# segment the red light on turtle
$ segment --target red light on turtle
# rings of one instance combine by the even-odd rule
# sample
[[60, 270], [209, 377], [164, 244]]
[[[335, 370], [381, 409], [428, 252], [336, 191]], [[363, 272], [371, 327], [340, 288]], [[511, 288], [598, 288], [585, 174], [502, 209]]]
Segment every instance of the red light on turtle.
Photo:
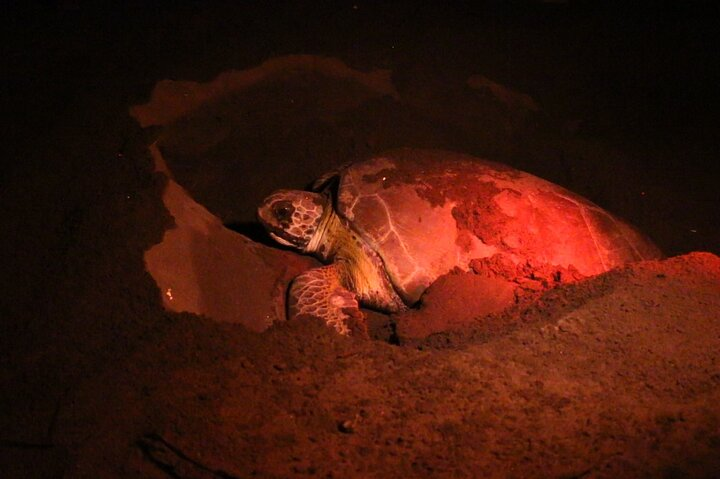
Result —
[[[487, 263], [498, 278], [513, 281], [519, 276], [532, 280], [567, 273], [588, 276], [598, 274], [631, 261], [659, 257], [660, 253], [654, 245], [631, 227], [582, 197], [537, 177], [505, 166], [452, 153], [427, 150], [400, 149], [385, 153], [379, 157], [352, 164], [334, 173], [338, 186], [335, 199], [328, 203], [326, 224], [318, 226], [312, 244], [326, 245], [330, 253], [320, 256], [333, 264], [306, 272], [294, 281], [289, 294], [293, 305], [289, 316], [305, 311], [322, 312], [322, 317], [339, 331], [348, 331], [350, 318], [360, 314], [357, 301], [381, 310], [396, 312], [402, 309], [401, 300], [408, 306], [415, 304], [428, 286], [439, 277], [456, 268], [467, 270], [476, 260]], [[325, 306], [336, 296], [346, 301], [334, 309]], [[306, 252], [320, 251], [315, 248], [305, 248]], [[284, 190], [284, 195], [298, 194]], [[477, 291], [482, 295], [493, 291]]]

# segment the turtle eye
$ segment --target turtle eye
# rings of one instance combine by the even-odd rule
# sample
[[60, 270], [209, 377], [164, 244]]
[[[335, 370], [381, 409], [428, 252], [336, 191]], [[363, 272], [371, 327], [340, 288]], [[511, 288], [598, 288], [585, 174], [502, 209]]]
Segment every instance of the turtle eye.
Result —
[[275, 216], [278, 220], [282, 222], [286, 222], [290, 220], [294, 211], [294, 208], [290, 202], [286, 201], [282, 201], [277, 203], [273, 206], [273, 212]]

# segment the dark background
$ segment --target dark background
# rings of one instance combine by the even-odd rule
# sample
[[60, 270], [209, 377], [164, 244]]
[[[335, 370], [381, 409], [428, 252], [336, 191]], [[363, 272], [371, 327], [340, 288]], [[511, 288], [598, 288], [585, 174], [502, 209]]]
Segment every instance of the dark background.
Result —
[[[717, 137], [716, 81], [718, 77], [717, 7], [710, 2], [656, 2], [609, 5], [605, 2], [437, 2], [181, 2], [173, 5], [154, 2], [101, 2], [65, 1], [3, 6], [3, 168], [2, 183], [6, 194], [15, 188], [34, 192], [26, 199], [10, 197], [3, 202], [16, 204], [11, 216], [23, 216], [35, 209], [39, 227], [49, 219], [40, 205], [54, 187], [71, 189], [73, 179], [81, 177], [89, 165], [59, 154], [59, 142], [71, 146], [74, 155], [116, 125], [123, 106], [143, 101], [160, 78], [209, 80], [225, 69], [251, 67], [270, 57], [290, 53], [309, 53], [338, 57], [355, 69], [388, 68], [399, 91], [413, 79], [427, 78], [428, 82], [454, 82], [479, 72], [500, 83], [530, 94], [552, 118], [583, 136], [600, 140], [633, 156], [642, 171], [664, 183], [659, 195], [674, 195], [671, 220], [681, 225], [670, 240], [648, 231], [668, 253], [717, 248], [717, 234], [709, 229], [716, 225]], [[667, 214], [667, 199], [659, 198], [655, 214]], [[24, 238], [42, 235], [43, 229], [17, 233]], [[19, 219], [18, 228], [33, 221]]]

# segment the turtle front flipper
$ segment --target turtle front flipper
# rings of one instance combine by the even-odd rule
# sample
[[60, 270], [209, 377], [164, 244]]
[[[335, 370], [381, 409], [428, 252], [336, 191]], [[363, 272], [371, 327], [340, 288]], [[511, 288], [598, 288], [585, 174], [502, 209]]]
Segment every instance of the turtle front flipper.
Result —
[[320, 318], [342, 335], [368, 336], [363, 314], [360, 310], [357, 299], [353, 293], [342, 285], [338, 263], [327, 266], [308, 270], [295, 278], [290, 288], [288, 302], [288, 310], [290, 320], [302, 315], [309, 315]]

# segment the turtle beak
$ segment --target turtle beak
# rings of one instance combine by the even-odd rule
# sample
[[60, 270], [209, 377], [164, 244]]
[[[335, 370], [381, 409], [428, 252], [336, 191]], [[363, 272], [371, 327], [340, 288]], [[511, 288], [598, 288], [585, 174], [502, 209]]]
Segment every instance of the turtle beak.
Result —
[[296, 248], [296, 245], [293, 244], [286, 240], [271, 232], [269, 232], [269, 234], [272, 239], [285, 246]]

